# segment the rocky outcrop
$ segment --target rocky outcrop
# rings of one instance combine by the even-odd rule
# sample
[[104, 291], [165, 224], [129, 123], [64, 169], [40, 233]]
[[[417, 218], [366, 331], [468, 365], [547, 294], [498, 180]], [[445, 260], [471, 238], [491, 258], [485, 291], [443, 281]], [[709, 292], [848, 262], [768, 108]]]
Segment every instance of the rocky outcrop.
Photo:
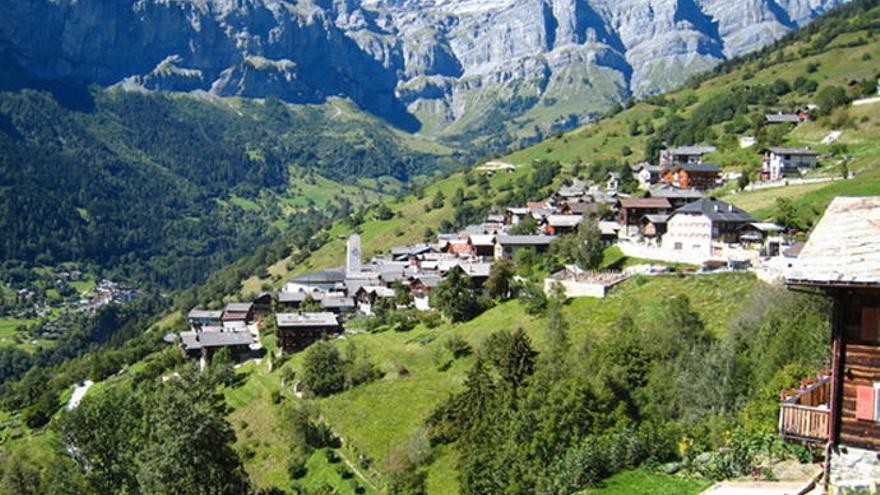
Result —
[[19, 64], [38, 78], [71, 78], [84, 82], [167, 91], [205, 90], [221, 95], [276, 96], [292, 102], [315, 102], [331, 96], [347, 96], [367, 109], [413, 131], [422, 122], [432, 121], [432, 129], [462, 132], [463, 127], [476, 131], [492, 113], [531, 122], [599, 111], [616, 99], [669, 89], [693, 73], [729, 57], [757, 49], [844, 1], [841, 0], [174, 0], [23, 0], [0, 3], [0, 43], [11, 48]]

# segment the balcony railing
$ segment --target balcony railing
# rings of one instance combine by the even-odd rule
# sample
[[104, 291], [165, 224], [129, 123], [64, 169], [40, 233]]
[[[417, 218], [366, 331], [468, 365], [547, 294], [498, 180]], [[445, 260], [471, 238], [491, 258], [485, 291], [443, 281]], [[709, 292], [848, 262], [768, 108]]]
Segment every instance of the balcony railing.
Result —
[[779, 427], [780, 433], [784, 439], [789, 440], [808, 443], [823, 443], [828, 440], [830, 415], [829, 410], [830, 388], [830, 377], [825, 376], [816, 382], [801, 389], [788, 397], [784, 397], [780, 408]]

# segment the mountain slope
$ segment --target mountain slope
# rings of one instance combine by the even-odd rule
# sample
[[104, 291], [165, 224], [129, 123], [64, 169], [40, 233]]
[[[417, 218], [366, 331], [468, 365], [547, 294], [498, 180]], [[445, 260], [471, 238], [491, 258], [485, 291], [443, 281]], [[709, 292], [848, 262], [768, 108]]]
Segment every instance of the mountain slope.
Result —
[[[79, 261], [133, 279], [179, 289], [203, 281], [209, 272], [250, 252], [292, 226], [315, 221], [377, 198], [376, 189], [395, 190], [372, 179], [394, 177], [393, 182], [437, 168], [435, 157], [408, 150], [395, 135], [343, 102], [293, 109], [278, 101], [227, 101], [100, 90], [86, 96], [92, 108], [87, 111], [69, 110], [49, 93], [23, 90], [0, 93], [0, 189], [6, 192], [0, 200], [0, 224], [7, 234], [0, 246], [0, 259], [29, 265]], [[321, 195], [309, 184], [326, 181]], [[319, 213], [310, 206], [330, 206]]]
[[[510, 142], [521, 129], [557, 123], [568, 127], [617, 101], [675, 87], [691, 75], [725, 59], [759, 48], [834, 7], [844, 0], [641, 1], [578, 0], [464, 0], [444, 1], [338, 0], [331, 3], [272, 0], [159, 2], [153, 0], [133, 3], [99, 0], [49, 2], [8, 2], [0, 7], [0, 39], [27, 70], [43, 78], [70, 78], [83, 82], [174, 91], [206, 90], [216, 94], [258, 97], [277, 96], [291, 102], [314, 103], [339, 94], [406, 130], [429, 132], [460, 144], [471, 144], [483, 134], [499, 132], [490, 146], [497, 149]], [[496, 124], [498, 120], [517, 119], [514, 126]]]

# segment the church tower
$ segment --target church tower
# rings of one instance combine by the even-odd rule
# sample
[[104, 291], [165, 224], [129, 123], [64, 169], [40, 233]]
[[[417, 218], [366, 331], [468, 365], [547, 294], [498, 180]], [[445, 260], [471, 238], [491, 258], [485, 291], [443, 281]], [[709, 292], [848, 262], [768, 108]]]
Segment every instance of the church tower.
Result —
[[360, 237], [356, 232], [349, 237], [347, 244], [347, 250], [345, 271], [347, 276], [355, 275], [361, 273], [361, 246]]

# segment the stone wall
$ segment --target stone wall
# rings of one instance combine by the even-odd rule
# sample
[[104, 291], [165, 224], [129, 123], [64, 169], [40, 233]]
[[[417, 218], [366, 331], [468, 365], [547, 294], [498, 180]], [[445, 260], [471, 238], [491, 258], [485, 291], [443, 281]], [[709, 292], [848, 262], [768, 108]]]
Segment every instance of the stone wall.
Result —
[[830, 468], [829, 483], [831, 495], [870, 494], [880, 493], [880, 460], [876, 451], [841, 446], [837, 452], [832, 453]]

